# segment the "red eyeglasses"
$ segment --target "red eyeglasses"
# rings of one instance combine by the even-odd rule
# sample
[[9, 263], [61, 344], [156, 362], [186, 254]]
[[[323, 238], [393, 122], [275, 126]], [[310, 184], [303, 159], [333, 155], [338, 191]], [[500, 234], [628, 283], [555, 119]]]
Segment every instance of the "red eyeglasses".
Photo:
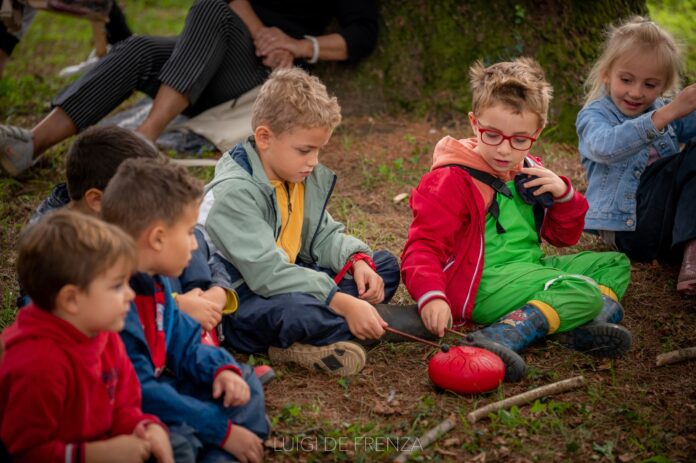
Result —
[[478, 127], [478, 130], [481, 135], [480, 138], [483, 143], [490, 146], [498, 146], [503, 143], [503, 141], [507, 140], [512, 148], [521, 151], [529, 150], [537, 139], [536, 138], [523, 135], [515, 135], [509, 136], [493, 129], [487, 129]]

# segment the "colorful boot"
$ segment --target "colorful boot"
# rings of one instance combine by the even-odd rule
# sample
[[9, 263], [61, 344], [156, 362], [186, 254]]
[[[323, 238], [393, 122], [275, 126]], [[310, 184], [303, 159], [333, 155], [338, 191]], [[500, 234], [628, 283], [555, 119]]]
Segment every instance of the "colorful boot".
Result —
[[548, 320], [539, 309], [529, 304], [505, 316], [493, 324], [480, 330], [468, 334], [462, 344], [483, 348], [496, 354], [502, 359], [506, 367], [505, 376], [505, 382], [511, 382], [519, 381], [524, 375], [526, 370], [526, 364], [518, 353], [531, 344], [545, 337], [549, 328]]
[[317, 346], [295, 343], [287, 348], [270, 347], [267, 352], [272, 363], [294, 363], [309, 369], [325, 372], [332, 375], [347, 376], [359, 373], [363, 368], [366, 362], [366, 352], [358, 343], [350, 341], [342, 341], [323, 346]]
[[632, 342], [631, 333], [624, 327], [617, 324], [623, 319], [624, 311], [620, 303], [607, 296], [603, 295], [604, 304], [600, 313], [591, 322], [567, 332], [551, 335], [549, 339], [571, 349], [576, 350], [599, 357], [617, 358], [621, 356], [630, 349]]

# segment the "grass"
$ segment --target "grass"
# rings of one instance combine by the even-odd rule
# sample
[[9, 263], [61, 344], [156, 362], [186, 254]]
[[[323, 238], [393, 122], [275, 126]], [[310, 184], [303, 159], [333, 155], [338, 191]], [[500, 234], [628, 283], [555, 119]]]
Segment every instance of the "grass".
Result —
[[[657, 353], [693, 344], [693, 328], [696, 324], [695, 301], [674, 294], [676, 270], [649, 264], [634, 264], [631, 288], [623, 302], [627, 312], [626, 324], [634, 334], [634, 348], [624, 360], [604, 361], [567, 351], [550, 342], [524, 352], [530, 371], [524, 380], [478, 396], [462, 396], [434, 391], [425, 371], [432, 349], [415, 344], [383, 344], [370, 349], [367, 369], [354, 378], [337, 379], [285, 366], [277, 367], [278, 379], [267, 388], [267, 408], [274, 430], [266, 456], [270, 461], [386, 461], [453, 412], [460, 420], [455, 429], [412, 459], [416, 461], [528, 462], [533, 461], [655, 463], [696, 461], [696, 403], [693, 364], [679, 364], [655, 370], [652, 366]], [[410, 117], [370, 116], [347, 117], [323, 152], [322, 161], [337, 172], [340, 179], [330, 206], [333, 216], [345, 223], [349, 231], [374, 246], [399, 255], [411, 220], [407, 200], [393, 202], [398, 193], [408, 193], [430, 166], [432, 147], [444, 136], [468, 137], [466, 119], [447, 125]], [[16, 51], [0, 84], [0, 113], [2, 123], [33, 124], [48, 110], [51, 97], [70, 80], [57, 78], [58, 69], [84, 59], [91, 48], [89, 23], [65, 17], [41, 13]], [[8, 325], [15, 317], [14, 301], [17, 295], [14, 265], [17, 236], [36, 206], [63, 176], [64, 143], [51, 150], [44, 161], [20, 181], [0, 177], [0, 328]], [[159, 1], [125, 1], [124, 9], [134, 32], [168, 35], [179, 32], [190, 1]], [[465, 421], [464, 416], [478, 406], [581, 373], [589, 380], [584, 389], [495, 413], [473, 426]], [[569, 176], [581, 191], [585, 185], [575, 146], [542, 142], [535, 149], [550, 167]], [[694, 43], [692, 23], [694, 1], [650, 3], [652, 16], [686, 37], [692, 48]], [[546, 252], [576, 252], [580, 250], [608, 250], [595, 238], [585, 236], [577, 246], [561, 251], [545, 247]], [[208, 181], [214, 172], [209, 167], [191, 170], [200, 178]], [[395, 303], [412, 303], [402, 286], [395, 297]], [[260, 355], [248, 359], [254, 363], [268, 363], [267, 357]]]

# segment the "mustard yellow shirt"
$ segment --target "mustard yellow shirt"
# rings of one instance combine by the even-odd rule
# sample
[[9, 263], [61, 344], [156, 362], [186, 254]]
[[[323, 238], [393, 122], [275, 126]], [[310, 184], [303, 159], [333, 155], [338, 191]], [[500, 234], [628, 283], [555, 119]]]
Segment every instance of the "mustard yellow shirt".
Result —
[[288, 257], [289, 262], [294, 263], [300, 250], [301, 244], [301, 234], [303, 222], [304, 210], [304, 183], [291, 183], [279, 180], [272, 180], [271, 183], [275, 188], [278, 207], [281, 217], [281, 229], [276, 242], [277, 247], [283, 250]]

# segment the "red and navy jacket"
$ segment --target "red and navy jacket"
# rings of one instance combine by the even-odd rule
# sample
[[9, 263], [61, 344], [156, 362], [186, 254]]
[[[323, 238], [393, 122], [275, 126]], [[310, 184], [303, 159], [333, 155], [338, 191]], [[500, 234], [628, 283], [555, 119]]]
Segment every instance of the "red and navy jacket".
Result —
[[241, 375], [238, 363], [228, 352], [221, 348], [201, 344], [201, 326], [178, 308], [171, 295], [169, 279], [137, 272], [129, 282], [136, 295], [126, 319], [125, 327], [121, 335], [142, 387], [143, 409], [157, 416], [169, 426], [185, 423], [194, 428], [203, 443], [219, 446], [227, 439], [232, 425], [219, 403], [202, 400], [178, 391], [178, 385], [188, 383], [210, 388], [212, 395], [212, 382], [221, 371], [229, 369]]
[[[472, 176], [465, 170], [452, 165], [433, 169], [423, 176], [419, 184], [412, 192], [409, 202], [413, 214], [413, 218], [401, 259], [401, 270], [404, 283], [411, 296], [418, 304], [419, 310], [429, 301], [437, 298], [445, 300], [450, 306], [454, 322], [459, 324], [471, 319], [479, 283], [484, 266], [486, 204]], [[585, 214], [588, 208], [587, 202], [583, 195], [572, 189], [568, 179], [561, 177], [568, 184], [570, 200], [558, 203], [547, 209], [541, 226], [540, 237], [556, 247], [575, 245], [582, 234]], [[538, 158], [531, 158], [536, 162], [542, 164]]]
[[7, 348], [6, 356], [0, 367], [0, 438], [6, 447], [14, 462], [59, 462], [79, 463], [84, 461], [86, 443], [132, 433], [140, 422], [160, 422], [156, 416], [144, 414], [141, 408], [141, 392], [137, 378], [118, 333], [102, 332], [91, 339], [68, 322], [30, 304], [18, 313], [17, 320], [3, 332], [2, 336]]

